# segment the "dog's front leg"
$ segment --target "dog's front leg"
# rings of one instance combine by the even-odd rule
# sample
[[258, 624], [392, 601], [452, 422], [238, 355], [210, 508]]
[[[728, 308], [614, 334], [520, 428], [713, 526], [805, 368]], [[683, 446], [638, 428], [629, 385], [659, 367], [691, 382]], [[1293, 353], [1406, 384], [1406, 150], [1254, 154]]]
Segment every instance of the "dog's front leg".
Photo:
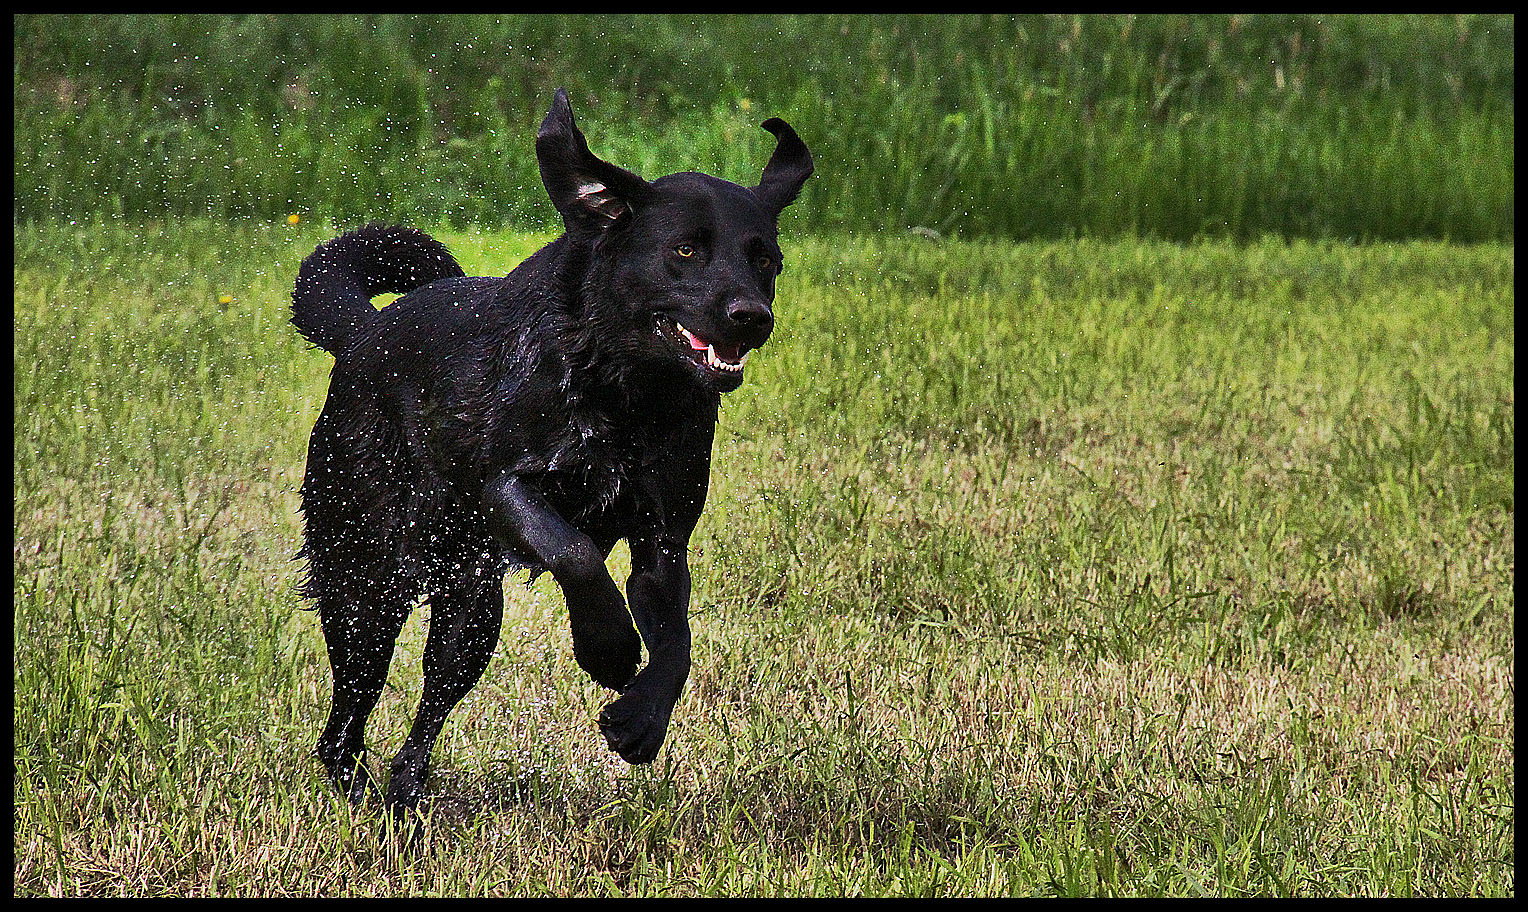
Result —
[[633, 536], [630, 540], [633, 570], [626, 586], [631, 609], [649, 653], [649, 662], [621, 698], [608, 705], [600, 714], [599, 725], [611, 749], [633, 764], [652, 762], [665, 738], [672, 711], [687, 679], [691, 665], [691, 635], [688, 618], [691, 581], [686, 558], [686, 543], [681, 540]]
[[485, 486], [483, 504], [492, 531], [513, 550], [534, 557], [557, 581], [568, 605], [575, 657], [579, 664], [597, 683], [614, 690], [623, 690], [633, 681], [640, 658], [641, 642], [621, 594], [604, 563], [604, 555], [590, 538], [568, 524], [529, 483], [518, 476], [504, 473]]

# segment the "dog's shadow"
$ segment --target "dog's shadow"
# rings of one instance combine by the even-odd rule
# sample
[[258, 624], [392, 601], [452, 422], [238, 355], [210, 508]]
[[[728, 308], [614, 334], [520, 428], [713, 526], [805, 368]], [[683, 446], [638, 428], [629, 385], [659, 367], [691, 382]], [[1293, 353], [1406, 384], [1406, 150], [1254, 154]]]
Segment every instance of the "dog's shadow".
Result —
[[[814, 851], [813, 847], [861, 840], [865, 851], [891, 850], [910, 833], [922, 848], [952, 858], [974, 839], [990, 835], [995, 822], [983, 823], [970, 805], [971, 796], [991, 792], [957, 764], [926, 778], [896, 776], [897, 765], [869, 766], [831, 780], [780, 766], [755, 766], [720, 772], [720, 778], [697, 777], [676, 762], [666, 767], [661, 759], [657, 764], [603, 776], [554, 764], [474, 773], [445, 771], [434, 777], [422, 807], [429, 821], [426, 841], [438, 849], [472, 843], [485, 828], [517, 818], [548, 821], [549, 826], [532, 828], [548, 839], [562, 826], [568, 841], [618, 885], [644, 861], [661, 869], [665, 862], [683, 863], [679, 846], [710, 838], [767, 845], [774, 851]], [[1020, 815], [1008, 817], [999, 828], [1018, 826]]]

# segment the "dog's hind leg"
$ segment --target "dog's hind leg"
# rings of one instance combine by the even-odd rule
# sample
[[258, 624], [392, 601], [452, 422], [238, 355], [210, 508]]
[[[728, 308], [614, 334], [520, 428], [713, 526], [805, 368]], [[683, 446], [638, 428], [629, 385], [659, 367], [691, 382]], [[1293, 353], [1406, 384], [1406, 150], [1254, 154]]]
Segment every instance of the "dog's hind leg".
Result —
[[417, 806], [428, 774], [430, 754], [447, 716], [479, 680], [498, 641], [504, 606], [502, 578], [495, 576], [478, 583], [474, 588], [432, 596], [430, 626], [424, 653], [424, 693], [407, 740], [393, 760], [385, 805], [395, 814]]
[[317, 752], [334, 784], [354, 803], [359, 803], [369, 789], [376, 789], [364, 760], [366, 720], [377, 702], [386, 679], [395, 642], [409, 611], [408, 604], [399, 598], [368, 600], [354, 593], [330, 592], [319, 596], [319, 608], [334, 680], [331, 714], [317, 744]]

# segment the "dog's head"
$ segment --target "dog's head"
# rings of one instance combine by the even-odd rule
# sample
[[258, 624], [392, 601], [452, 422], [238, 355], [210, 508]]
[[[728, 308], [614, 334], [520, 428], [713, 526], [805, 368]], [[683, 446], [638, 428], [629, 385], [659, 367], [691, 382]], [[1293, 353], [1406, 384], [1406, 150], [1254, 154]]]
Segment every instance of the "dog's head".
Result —
[[724, 393], [741, 385], [747, 355], [766, 341], [772, 331], [775, 281], [783, 266], [777, 239], [777, 219], [813, 172], [812, 154], [790, 126], [776, 117], [762, 124], [778, 142], [757, 186], [746, 187], [705, 174], [685, 172], [649, 181], [594, 156], [576, 125], [565, 92], [560, 89], [537, 135], [536, 148], [543, 183], [566, 225], [574, 256], [586, 257], [579, 274], [586, 310], [579, 318], [598, 324], [602, 346], [626, 359], [676, 366], [708, 387]]

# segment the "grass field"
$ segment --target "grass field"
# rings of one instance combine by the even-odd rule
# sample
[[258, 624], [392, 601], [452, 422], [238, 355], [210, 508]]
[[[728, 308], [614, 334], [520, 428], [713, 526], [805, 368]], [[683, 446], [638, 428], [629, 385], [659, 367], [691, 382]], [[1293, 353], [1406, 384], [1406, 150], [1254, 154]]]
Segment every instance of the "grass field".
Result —
[[1515, 231], [1515, 18], [1510, 15], [1273, 15], [403, 16], [144, 15], [97, 17], [28, 14], [13, 18], [14, 214], [24, 220], [116, 214], [135, 219], [282, 217], [293, 211], [353, 221], [381, 218], [423, 223], [536, 229], [547, 225], [535, 163], [526, 153], [556, 85], [566, 86], [594, 150], [651, 178], [678, 164], [735, 179], [754, 178], [770, 146], [758, 123], [782, 115], [805, 137], [834, 189], [832, 204], [795, 206], [786, 221], [819, 234], [927, 228], [949, 235], [1019, 240], [1130, 236], [1180, 240], [1282, 236], [1369, 240], [1511, 241]]
[[[402, 856], [385, 849], [374, 808], [352, 811], [324, 786], [311, 747], [327, 707], [328, 671], [317, 623], [296, 597], [297, 484], [331, 360], [304, 345], [285, 321], [295, 267], [330, 226], [99, 221], [18, 224], [14, 244], [14, 892], [18, 895], [890, 895], [1515, 895], [1514, 249], [1512, 245], [1153, 242], [936, 243], [902, 234], [787, 238], [776, 335], [722, 411], [710, 505], [692, 546], [696, 667], [659, 762], [634, 770], [603, 750], [593, 719], [607, 696], [576, 669], [559, 596], [549, 580], [512, 590], [499, 651], [484, 680], [449, 721], [437, 750], [428, 850]], [[423, 623], [407, 628], [370, 735], [377, 765], [399, 746], [419, 691]], [[503, 273], [546, 238], [518, 234], [441, 232], [470, 274]]]

